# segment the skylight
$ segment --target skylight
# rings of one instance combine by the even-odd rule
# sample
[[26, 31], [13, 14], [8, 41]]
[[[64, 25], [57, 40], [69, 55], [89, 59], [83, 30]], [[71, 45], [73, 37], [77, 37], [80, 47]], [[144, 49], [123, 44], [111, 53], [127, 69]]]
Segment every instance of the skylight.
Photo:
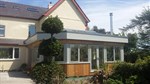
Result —
[[13, 6], [13, 10], [14, 9], [18, 10], [20, 8], [17, 6]]
[[39, 12], [36, 8], [32, 8], [30, 7], [26, 9], [29, 11], [34, 12]]
[[5, 8], [7, 6], [3, 3], [0, 3], [0, 7]]

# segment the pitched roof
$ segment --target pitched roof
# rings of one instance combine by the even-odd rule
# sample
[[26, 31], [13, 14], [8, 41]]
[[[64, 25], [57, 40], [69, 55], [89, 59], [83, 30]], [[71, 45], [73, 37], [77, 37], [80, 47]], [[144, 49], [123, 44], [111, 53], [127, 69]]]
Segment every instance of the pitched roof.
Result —
[[37, 20], [49, 9], [45, 8], [39, 7], [27, 5], [13, 3], [11, 2], [0, 1], [0, 16], [15, 17], [22, 18], [33, 19]]
[[[43, 15], [46, 16], [47, 16], [51, 13], [62, 3], [63, 3], [64, 0], [59, 0], [56, 4], [49, 9], [47, 8], [33, 6], [21, 4], [13, 3], [12, 2], [0, 1], [0, 16], [15, 17], [20, 18], [33, 19], [37, 20], [41, 18]], [[87, 23], [90, 21], [83, 11], [82, 10], [78, 4], [75, 0], [71, 0], [80, 13], [82, 15], [86, 22]]]
[[[90, 21], [83, 11], [82, 10], [78, 4], [75, 0], [69, 0], [73, 2], [73, 3], [80, 13], [84, 18], [86, 22], [90, 22]], [[55, 10], [59, 5], [63, 3], [64, 0], [59, 0], [56, 4], [47, 11], [44, 15], [45, 16], [47, 16]]]

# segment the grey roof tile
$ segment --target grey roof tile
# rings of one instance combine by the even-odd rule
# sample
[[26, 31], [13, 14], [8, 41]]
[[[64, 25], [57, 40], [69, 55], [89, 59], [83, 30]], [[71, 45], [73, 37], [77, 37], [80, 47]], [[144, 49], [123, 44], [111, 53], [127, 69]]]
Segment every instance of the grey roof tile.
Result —
[[20, 4], [9, 2], [4, 1], [0, 1], [0, 16], [14, 17], [21, 18], [33, 19], [38, 20], [47, 10], [48, 12], [48, 8], [39, 7], [27, 5]]

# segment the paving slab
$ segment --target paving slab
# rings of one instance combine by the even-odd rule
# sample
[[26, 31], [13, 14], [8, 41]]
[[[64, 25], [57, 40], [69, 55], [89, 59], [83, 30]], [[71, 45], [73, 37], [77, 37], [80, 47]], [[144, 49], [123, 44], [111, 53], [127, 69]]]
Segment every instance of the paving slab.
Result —
[[0, 84], [35, 84], [28, 75], [22, 72], [0, 72]]

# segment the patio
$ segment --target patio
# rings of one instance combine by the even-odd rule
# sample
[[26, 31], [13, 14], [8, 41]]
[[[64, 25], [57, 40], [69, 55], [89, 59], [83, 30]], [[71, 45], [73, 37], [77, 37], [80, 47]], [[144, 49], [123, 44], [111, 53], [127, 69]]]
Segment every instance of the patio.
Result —
[[31, 79], [31, 77], [30, 79], [28, 75], [27, 77], [27, 74], [20, 72], [0, 72], [0, 84], [35, 84]]

